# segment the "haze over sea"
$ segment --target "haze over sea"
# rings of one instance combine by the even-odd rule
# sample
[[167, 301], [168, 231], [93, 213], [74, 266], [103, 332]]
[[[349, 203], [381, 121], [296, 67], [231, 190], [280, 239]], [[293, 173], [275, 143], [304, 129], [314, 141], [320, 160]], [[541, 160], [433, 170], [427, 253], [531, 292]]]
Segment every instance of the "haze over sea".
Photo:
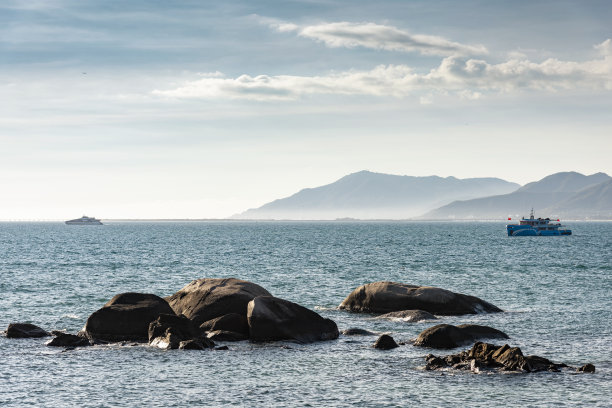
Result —
[[[591, 361], [597, 368], [596, 374], [549, 373], [521, 374], [475, 374], [467, 372], [430, 372], [422, 370], [426, 353], [448, 354], [406, 345], [387, 352], [371, 348], [376, 336], [342, 336], [337, 340], [311, 344], [277, 343], [253, 344], [248, 342], [228, 343], [229, 351], [164, 351], [145, 346], [97, 346], [65, 351], [45, 346], [46, 339], [0, 339], [0, 405], [5, 407], [30, 406], [356, 406], [577, 406], [610, 406], [612, 391], [612, 223], [569, 222], [574, 235], [567, 237], [508, 237], [502, 222], [109, 222], [100, 227], [67, 226], [62, 223], [0, 223], [0, 326], [3, 330], [10, 322], [31, 322], [48, 330], [63, 329], [73, 333], [82, 328], [88, 316], [117, 293], [132, 291], [169, 296], [194, 279], [205, 277], [235, 277], [255, 282], [276, 296], [296, 302], [334, 320], [341, 330], [352, 326], [391, 334], [398, 341], [409, 341], [424, 329], [438, 323], [471, 323], [489, 325], [509, 334], [508, 344], [521, 347], [525, 354], [535, 354], [577, 367]], [[504, 313], [440, 318], [438, 322], [411, 323], [381, 320], [336, 310], [337, 305], [359, 284], [381, 280], [436, 286], [482, 298], [504, 309]]]

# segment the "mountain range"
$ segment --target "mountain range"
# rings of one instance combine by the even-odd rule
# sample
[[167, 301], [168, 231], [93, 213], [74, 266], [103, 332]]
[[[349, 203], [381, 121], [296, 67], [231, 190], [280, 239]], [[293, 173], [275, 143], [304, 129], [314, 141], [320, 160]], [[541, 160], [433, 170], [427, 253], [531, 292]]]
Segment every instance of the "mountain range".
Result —
[[233, 216], [234, 219], [280, 219], [303, 220], [329, 220], [346, 218], [365, 219], [505, 219], [509, 216], [527, 215], [532, 207], [540, 215], [559, 217], [612, 219], [612, 178], [603, 172], [587, 176], [576, 172], [557, 173], [523, 186], [497, 178], [463, 178], [431, 176], [425, 177], [404, 176], [362, 171], [346, 176], [328, 185], [304, 189], [288, 197], [272, 201], [264, 205]]

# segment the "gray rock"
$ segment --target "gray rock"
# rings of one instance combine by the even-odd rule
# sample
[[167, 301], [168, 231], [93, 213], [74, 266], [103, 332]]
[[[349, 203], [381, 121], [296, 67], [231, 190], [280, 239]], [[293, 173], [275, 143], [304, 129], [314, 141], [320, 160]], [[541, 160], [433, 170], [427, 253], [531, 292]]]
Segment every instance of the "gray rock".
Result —
[[496, 329], [486, 326], [464, 324], [456, 326], [445, 324], [441, 324], [429, 328], [421, 332], [414, 343], [415, 346], [435, 348], [448, 349], [457, 347], [463, 344], [471, 343], [472, 341], [485, 338], [501, 338], [505, 339], [510, 338], [504, 333]]
[[8, 326], [5, 334], [7, 338], [38, 338], [43, 337], [50, 336], [50, 333], [39, 327], [35, 325], [27, 323], [10, 323]]
[[339, 335], [336, 323], [329, 319], [325, 319], [317, 313], [295, 303], [282, 299], [269, 296], [260, 296], [249, 302], [247, 312], [251, 341], [260, 341], [292, 340], [302, 343], [336, 339]]
[[491, 304], [476, 297], [452, 292], [441, 288], [410, 285], [394, 282], [382, 281], [363, 285], [357, 288], [340, 304], [339, 308], [353, 312], [382, 313], [414, 309], [423, 310], [436, 315], [453, 315], [472, 314], [484, 312], [501, 312], [502, 310]]

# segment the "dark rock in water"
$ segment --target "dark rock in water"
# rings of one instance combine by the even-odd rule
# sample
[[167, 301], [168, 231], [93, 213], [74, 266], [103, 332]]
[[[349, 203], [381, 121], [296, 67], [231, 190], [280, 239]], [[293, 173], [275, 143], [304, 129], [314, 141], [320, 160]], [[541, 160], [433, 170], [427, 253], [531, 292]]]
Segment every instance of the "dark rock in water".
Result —
[[589, 363], [589, 364], [584, 365], [576, 370], [578, 371], [576, 372], [590, 373], [594, 373], [595, 371], [595, 367], [594, 365]]
[[5, 334], [7, 338], [37, 338], [49, 336], [51, 335], [43, 329], [35, 325], [27, 323], [10, 323], [8, 326]]
[[88, 319], [84, 328], [83, 332], [89, 339], [99, 339], [109, 341], [134, 341], [147, 342], [149, 324], [162, 314], [174, 315], [174, 312], [165, 300], [153, 294], [131, 293], [124, 293], [115, 296], [100, 309], [92, 314]]
[[250, 282], [233, 278], [218, 279], [214, 278], [206, 278], [193, 281], [174, 294], [166, 298], [168, 302], [176, 314], [184, 314], [198, 326], [210, 320], [230, 313], [234, 313], [245, 316], [248, 303], [257, 296], [272, 296], [269, 292], [260, 286]]
[[214, 346], [214, 342], [203, 337], [202, 333], [198, 327], [193, 324], [193, 322], [183, 315], [179, 316], [166, 314], [161, 314], [155, 320], [150, 323], [148, 331], [149, 343], [152, 346], [164, 349], [174, 349], [181, 348], [181, 343], [192, 341], [197, 345], [191, 345], [188, 347], [195, 347], [200, 346], [210, 348]]
[[179, 344], [178, 348], [182, 350], [206, 350], [212, 348], [198, 340], [192, 339], [191, 340], [181, 341]]
[[371, 335], [375, 335], [377, 334], [368, 330], [357, 328], [349, 328], [342, 331], [341, 334], [349, 336], [358, 335], [370, 336]]
[[246, 316], [246, 307], [245, 310], [245, 314], [231, 313], [223, 315], [205, 322], [200, 325], [200, 329], [203, 331], [216, 331], [218, 330], [229, 331], [242, 334], [247, 338], [249, 334], [249, 328]]
[[373, 346], [374, 348], [384, 350], [388, 350], [393, 349], [399, 347], [398, 345], [392, 337], [388, 335], [384, 334], [383, 333], [376, 341]]
[[326, 340], [338, 339], [339, 333], [336, 323], [329, 319], [323, 318], [317, 313], [295, 303], [282, 299], [269, 296], [259, 296], [248, 303], [247, 316], [249, 325], [250, 337], [251, 341], [262, 341], [291, 340], [303, 343]]
[[464, 324], [456, 326], [445, 324], [441, 324], [429, 328], [421, 332], [414, 343], [415, 346], [447, 349], [457, 347], [463, 344], [470, 343], [475, 340], [486, 338], [501, 338], [505, 339], [510, 338], [504, 333], [496, 329], [486, 326]]
[[249, 337], [243, 333], [236, 332], [223, 330], [216, 330], [207, 333], [206, 337], [211, 340], [216, 341], [230, 341], [228, 342], [248, 340]]
[[380, 313], [386, 313], [405, 310], [416, 309], [439, 315], [453, 315], [472, 314], [484, 312], [501, 312], [502, 310], [491, 304], [476, 297], [452, 292], [441, 288], [411, 285], [393, 282], [382, 281], [366, 284], [357, 288], [340, 304], [339, 308], [355, 312]]
[[74, 347], [91, 346], [89, 339], [76, 335], [61, 332], [57, 331], [54, 331], [53, 334], [55, 337], [45, 344], [48, 346], [57, 347]]
[[409, 322], [418, 322], [424, 320], [437, 320], [438, 318], [432, 314], [423, 310], [406, 310], [391, 312], [378, 316], [378, 318], [389, 319], [400, 319]]
[[506, 371], [532, 372], [545, 371], [557, 371], [561, 368], [568, 367], [564, 364], [560, 364], [554, 363], [545, 358], [537, 356], [524, 356], [519, 347], [511, 347], [507, 345], [501, 346], [486, 343], [476, 342], [470, 350], [463, 351], [457, 354], [440, 357], [430, 354], [425, 357], [427, 363], [425, 367], [426, 370], [434, 370], [451, 368], [478, 372], [482, 369], [496, 369]]

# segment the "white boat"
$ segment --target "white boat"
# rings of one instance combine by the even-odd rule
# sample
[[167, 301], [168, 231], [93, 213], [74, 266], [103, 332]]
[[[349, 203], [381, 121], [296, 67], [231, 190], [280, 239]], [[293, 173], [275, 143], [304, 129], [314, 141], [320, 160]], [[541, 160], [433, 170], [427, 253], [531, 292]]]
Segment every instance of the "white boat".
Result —
[[93, 217], [82, 216], [82, 218], [65, 221], [66, 224], [71, 225], [103, 225], [101, 221], [100, 220]]

